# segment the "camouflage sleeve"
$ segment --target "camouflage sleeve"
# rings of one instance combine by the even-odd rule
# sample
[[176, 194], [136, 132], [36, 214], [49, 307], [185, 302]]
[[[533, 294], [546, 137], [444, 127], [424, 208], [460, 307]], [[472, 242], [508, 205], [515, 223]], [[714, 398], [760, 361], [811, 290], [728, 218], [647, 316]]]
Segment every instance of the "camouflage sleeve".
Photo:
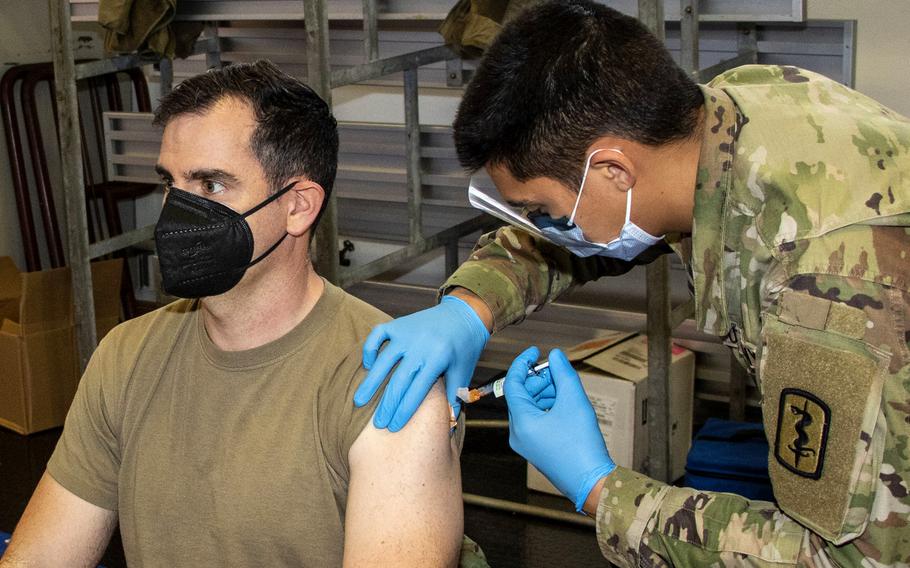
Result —
[[599, 256], [580, 258], [559, 247], [516, 227], [507, 226], [481, 237], [469, 258], [440, 288], [441, 295], [456, 287], [462, 287], [482, 298], [493, 314], [495, 332], [523, 319], [527, 314], [554, 300], [573, 286], [605, 276], [623, 275], [636, 265], [647, 263], [672, 250], [665, 244], [656, 245], [632, 261], [627, 261]]
[[620, 467], [606, 479], [597, 513], [597, 539], [606, 558], [619, 566], [772, 566], [905, 566], [910, 556], [910, 455], [907, 451], [910, 436], [910, 291], [854, 278], [813, 274], [794, 277], [764, 312], [759, 365], [764, 426], [769, 440], [769, 467], [776, 503], [751, 501], [737, 495], [670, 486]]
[[780, 511], [770, 502], [749, 500], [734, 494], [698, 491], [694, 489], [669, 486], [625, 468], [619, 467], [606, 478], [597, 512], [597, 538], [602, 552], [609, 561], [622, 567], [677, 565], [682, 566], [752, 566], [795, 565], [806, 535], [806, 529]]

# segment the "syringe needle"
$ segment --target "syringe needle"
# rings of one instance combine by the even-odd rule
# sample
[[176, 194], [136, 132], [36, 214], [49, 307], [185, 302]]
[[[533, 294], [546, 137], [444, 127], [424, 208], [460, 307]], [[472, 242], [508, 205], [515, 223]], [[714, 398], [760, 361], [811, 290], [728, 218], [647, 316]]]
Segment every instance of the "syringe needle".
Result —
[[[503, 387], [505, 378], [500, 378], [473, 389], [462, 387], [456, 390], [456, 396], [466, 403], [472, 403], [492, 393], [498, 398], [503, 396]], [[544, 362], [534, 366], [529, 366], [528, 375], [536, 375], [549, 366], [549, 362]]]

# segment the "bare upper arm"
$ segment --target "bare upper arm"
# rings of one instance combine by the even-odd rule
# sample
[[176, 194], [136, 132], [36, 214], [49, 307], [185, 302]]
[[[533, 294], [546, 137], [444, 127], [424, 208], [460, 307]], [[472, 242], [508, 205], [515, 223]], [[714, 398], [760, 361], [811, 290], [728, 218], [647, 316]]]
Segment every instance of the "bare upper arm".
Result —
[[71, 567], [96, 566], [104, 552], [117, 521], [117, 512], [101, 508], [82, 499], [66, 489], [45, 472], [13, 534], [9, 548], [0, 563], [0, 568], [23, 566], [34, 567]]
[[376, 429], [371, 421], [352, 446], [349, 453], [351, 475], [346, 512], [344, 566], [417, 566], [428, 567], [457, 565], [463, 536], [463, 511], [458, 447], [454, 437], [450, 436], [450, 410], [441, 383], [437, 383], [408, 425], [397, 433]]

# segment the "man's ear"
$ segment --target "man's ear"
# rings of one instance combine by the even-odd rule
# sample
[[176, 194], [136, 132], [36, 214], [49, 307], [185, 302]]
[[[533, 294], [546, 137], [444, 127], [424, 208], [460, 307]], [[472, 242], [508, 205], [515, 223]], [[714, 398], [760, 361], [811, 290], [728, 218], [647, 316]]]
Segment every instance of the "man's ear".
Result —
[[321, 185], [311, 180], [302, 177], [292, 178], [289, 182], [296, 182], [294, 188], [290, 190], [286, 201], [287, 215], [287, 233], [296, 237], [303, 236], [312, 226], [321, 209], [326, 197], [325, 191]]
[[617, 148], [603, 148], [594, 150], [596, 153], [591, 157], [590, 172], [604, 177], [619, 191], [624, 192], [630, 188], [634, 187], [637, 178], [636, 165], [627, 155]]

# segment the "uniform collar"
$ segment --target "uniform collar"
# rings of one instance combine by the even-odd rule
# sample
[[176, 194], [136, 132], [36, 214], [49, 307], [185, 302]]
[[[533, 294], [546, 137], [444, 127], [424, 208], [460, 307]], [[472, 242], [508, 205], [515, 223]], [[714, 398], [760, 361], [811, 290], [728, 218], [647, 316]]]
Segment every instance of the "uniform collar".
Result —
[[697, 325], [700, 330], [717, 335], [725, 335], [729, 327], [725, 294], [726, 274], [724, 243], [728, 197], [733, 177], [734, 146], [741, 120], [733, 101], [723, 90], [700, 85], [705, 99], [703, 135], [696, 180], [691, 243], [680, 244], [675, 248], [691, 272]]

